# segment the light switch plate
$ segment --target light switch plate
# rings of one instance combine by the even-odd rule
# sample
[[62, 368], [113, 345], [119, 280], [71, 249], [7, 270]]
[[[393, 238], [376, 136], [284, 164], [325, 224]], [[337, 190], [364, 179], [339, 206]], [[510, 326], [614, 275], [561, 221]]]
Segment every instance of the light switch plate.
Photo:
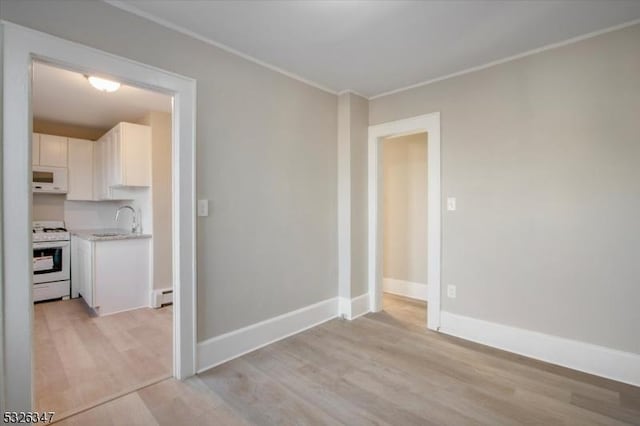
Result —
[[209, 215], [209, 200], [205, 199], [201, 199], [203, 200], [198, 200], [197, 208], [197, 212], [198, 216], [203, 217], [205, 217]]
[[448, 197], [447, 200], [447, 210], [450, 211], [455, 211], [456, 209], [456, 198], [454, 197]]
[[448, 285], [447, 288], [447, 296], [450, 298], [456, 298], [456, 286], [454, 285]]

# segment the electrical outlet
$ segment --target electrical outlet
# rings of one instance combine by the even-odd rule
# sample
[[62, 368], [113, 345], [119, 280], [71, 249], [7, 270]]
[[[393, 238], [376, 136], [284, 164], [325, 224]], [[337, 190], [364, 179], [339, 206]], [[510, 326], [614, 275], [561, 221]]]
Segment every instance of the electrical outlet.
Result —
[[202, 199], [197, 201], [197, 212], [198, 216], [203, 217], [205, 217], [209, 215], [209, 200], [205, 199]]
[[454, 285], [448, 285], [447, 288], [447, 296], [450, 298], [456, 298], [456, 286]]
[[456, 209], [456, 198], [454, 197], [448, 197], [447, 200], [447, 210], [450, 211], [455, 211]]

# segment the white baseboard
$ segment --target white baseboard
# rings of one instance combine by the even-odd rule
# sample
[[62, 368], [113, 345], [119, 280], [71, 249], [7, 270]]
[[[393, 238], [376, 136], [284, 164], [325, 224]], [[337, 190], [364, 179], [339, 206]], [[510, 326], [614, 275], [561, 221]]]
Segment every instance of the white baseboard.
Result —
[[389, 278], [383, 278], [383, 291], [389, 293], [423, 301], [427, 301], [428, 295], [428, 286], [425, 284]]
[[233, 331], [204, 341], [197, 344], [197, 372], [199, 373], [255, 350], [315, 326], [337, 317], [338, 313], [338, 298], [332, 298], [321, 302]]
[[365, 293], [352, 299], [344, 298], [339, 298], [339, 315], [345, 319], [352, 320], [357, 318], [369, 312], [370, 311], [369, 307], [370, 305], [369, 294]]
[[342, 318], [346, 318], [350, 317], [351, 313], [351, 299], [344, 297], [339, 297], [338, 300], [338, 315]]
[[352, 320], [366, 314], [370, 311], [370, 298], [368, 293], [359, 296], [351, 300], [351, 315], [350, 319]]
[[640, 355], [592, 344], [490, 322], [441, 311], [441, 321], [440, 332], [529, 357], [599, 376], [634, 385], [640, 387]]

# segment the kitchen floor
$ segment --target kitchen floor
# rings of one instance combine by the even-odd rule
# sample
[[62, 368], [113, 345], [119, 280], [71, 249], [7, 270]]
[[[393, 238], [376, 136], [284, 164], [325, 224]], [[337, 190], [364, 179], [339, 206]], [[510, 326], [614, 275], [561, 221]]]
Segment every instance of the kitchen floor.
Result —
[[157, 309], [143, 308], [103, 317], [91, 317], [82, 299], [70, 300], [34, 304], [35, 326], [34, 338], [35, 362], [35, 411], [55, 411], [58, 418], [91, 407], [97, 403], [106, 402], [114, 397], [171, 376], [172, 370], [172, 306]]

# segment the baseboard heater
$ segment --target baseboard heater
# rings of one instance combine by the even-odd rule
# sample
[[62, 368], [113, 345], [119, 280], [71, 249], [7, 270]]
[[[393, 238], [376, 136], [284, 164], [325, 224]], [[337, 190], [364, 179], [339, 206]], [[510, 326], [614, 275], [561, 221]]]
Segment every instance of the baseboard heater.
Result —
[[153, 308], [158, 308], [169, 305], [173, 304], [173, 289], [169, 288], [165, 289], [153, 290], [152, 305]]

